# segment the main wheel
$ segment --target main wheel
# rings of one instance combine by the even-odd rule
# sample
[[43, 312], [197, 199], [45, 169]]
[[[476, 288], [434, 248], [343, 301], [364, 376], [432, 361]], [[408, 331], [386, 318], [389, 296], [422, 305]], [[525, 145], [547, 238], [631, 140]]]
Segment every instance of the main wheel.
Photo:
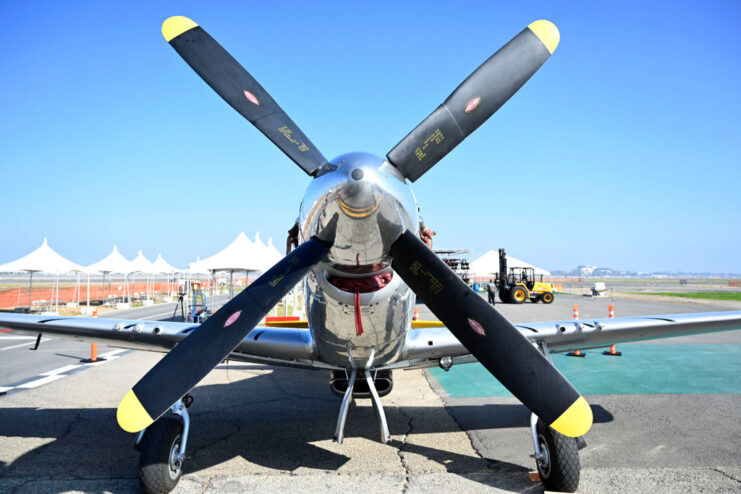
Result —
[[539, 446], [544, 457], [536, 461], [539, 475], [543, 484], [547, 490], [562, 492], [575, 492], [578, 488], [580, 476], [580, 463], [576, 439], [558, 433], [541, 420], [538, 420], [537, 426]]
[[521, 287], [515, 287], [511, 292], [510, 296], [513, 302], [517, 304], [521, 304], [527, 299], [527, 295], [525, 289]]
[[543, 303], [548, 304], [552, 303], [554, 299], [553, 293], [549, 292], [544, 292], [541, 299]]
[[504, 289], [500, 289], [499, 292], [499, 296], [500, 300], [504, 303], [510, 303], [510, 294], [508, 290]]
[[180, 480], [182, 473], [183, 462], [177, 459], [182, 437], [183, 425], [180, 419], [174, 416], [167, 416], [161, 418], [149, 427], [145, 433], [142, 441], [139, 465], [140, 482], [143, 493], [154, 494], [167, 493], [173, 490]]

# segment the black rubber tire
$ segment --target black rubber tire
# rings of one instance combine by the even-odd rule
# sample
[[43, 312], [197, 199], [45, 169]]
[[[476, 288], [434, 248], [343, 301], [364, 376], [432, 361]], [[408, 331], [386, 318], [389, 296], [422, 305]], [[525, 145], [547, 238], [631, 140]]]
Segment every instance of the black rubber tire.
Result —
[[152, 494], [169, 493], [176, 487], [182, 475], [183, 470], [181, 466], [178, 472], [171, 472], [170, 465], [170, 455], [174, 442], [179, 443], [182, 437], [183, 424], [181, 420], [174, 416], [166, 416], [159, 419], [147, 429], [142, 441], [139, 463], [140, 484], [142, 491], [146, 494]]
[[546, 292], [542, 295], [541, 299], [543, 303], [548, 304], [549, 304], [553, 302], [554, 298], [553, 294], [550, 292]]
[[504, 289], [500, 289], [499, 292], [499, 297], [502, 303], [510, 303], [510, 294], [508, 290]]
[[565, 436], [555, 431], [542, 421], [538, 420], [537, 427], [539, 440], [542, 448], [547, 448], [547, 455], [549, 459], [549, 465], [545, 465], [540, 461], [536, 462], [539, 475], [546, 490], [561, 492], [574, 492], [578, 489], [580, 477], [580, 462], [577, 444], [575, 438]]
[[[525, 289], [521, 287], [514, 287], [510, 293], [510, 298], [512, 303], [519, 304], [523, 303], [528, 298]], [[519, 296], [519, 301], [518, 299]]]

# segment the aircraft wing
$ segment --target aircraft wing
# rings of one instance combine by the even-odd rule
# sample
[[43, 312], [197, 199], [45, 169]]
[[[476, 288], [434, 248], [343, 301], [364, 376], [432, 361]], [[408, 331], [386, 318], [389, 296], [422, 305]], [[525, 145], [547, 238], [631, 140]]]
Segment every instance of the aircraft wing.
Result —
[[[53, 335], [62, 338], [101, 343], [114, 347], [149, 351], [168, 352], [200, 325], [199, 324], [164, 321], [131, 320], [107, 318], [43, 316], [7, 313], [0, 313], [0, 328], [8, 328], [20, 333]], [[275, 327], [256, 327], [235, 349], [228, 358], [235, 360], [297, 367], [333, 369], [337, 368], [319, 362], [316, 357], [316, 349], [309, 330], [305, 328]]]
[[[534, 344], [544, 342], [552, 353], [607, 347], [613, 344], [678, 336], [741, 329], [741, 310], [727, 312], [674, 314], [596, 319], [588, 319], [514, 324], [518, 330]], [[402, 360], [388, 368], [415, 368], [437, 366], [441, 357], [451, 356], [456, 364], [476, 361], [454, 336], [445, 327], [428, 327], [410, 331], [408, 337]]]

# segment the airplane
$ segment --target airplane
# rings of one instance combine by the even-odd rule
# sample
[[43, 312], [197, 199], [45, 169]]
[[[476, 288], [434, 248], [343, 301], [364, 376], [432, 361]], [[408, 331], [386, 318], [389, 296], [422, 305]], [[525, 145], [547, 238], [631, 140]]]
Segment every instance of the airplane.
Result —
[[[174, 322], [0, 314], [0, 326], [31, 334], [47, 334], [127, 348], [167, 353], [123, 398], [116, 413], [120, 427], [136, 435], [141, 485], [144, 492], [170, 492], [182, 477], [190, 425], [191, 389], [224, 359], [328, 371], [332, 390], [342, 397], [334, 438], [342, 443], [349, 405], [355, 397], [371, 398], [383, 443], [391, 439], [381, 398], [393, 391], [393, 371], [439, 366], [446, 370], [459, 363], [479, 362], [531, 411], [531, 430], [536, 466], [546, 490], [573, 492], [578, 488], [580, 471], [579, 452], [586, 444], [584, 436], [593, 424], [591, 406], [552, 364], [550, 353], [603, 347], [622, 342], [741, 328], [741, 311], [512, 324], [450, 270], [419, 238], [419, 210], [411, 185], [499, 109], [549, 58], [561, 40], [557, 26], [543, 19], [530, 24], [475, 70], [450, 96], [382, 158], [366, 153], [348, 153], [328, 161], [258, 82], [200, 26], [186, 17], [174, 16], [162, 23], [163, 37], [213, 90], [249, 121], [312, 178], [299, 208], [299, 246], [201, 324]], [[269, 310], [300, 282], [304, 285], [307, 322], [258, 325]], [[416, 298], [422, 299], [440, 321], [412, 321]]]

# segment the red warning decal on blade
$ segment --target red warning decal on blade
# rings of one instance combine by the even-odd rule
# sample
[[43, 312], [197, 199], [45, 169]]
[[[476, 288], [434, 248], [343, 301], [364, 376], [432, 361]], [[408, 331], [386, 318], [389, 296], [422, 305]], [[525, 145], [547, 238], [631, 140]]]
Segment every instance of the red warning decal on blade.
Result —
[[259, 106], [260, 104], [259, 99], [252, 93], [244, 89], [243, 93], [247, 100], [254, 104]]
[[485, 330], [483, 326], [477, 321], [470, 318], [468, 318], [468, 323], [471, 328], [477, 333], [482, 336], [486, 336]]
[[241, 309], [230, 316], [226, 321], [223, 327], [227, 327], [233, 324], [240, 316], [242, 312]]
[[465, 113], [470, 113], [475, 110], [478, 106], [481, 100], [481, 97], [478, 97], [474, 98], [468, 102], [465, 108]]

